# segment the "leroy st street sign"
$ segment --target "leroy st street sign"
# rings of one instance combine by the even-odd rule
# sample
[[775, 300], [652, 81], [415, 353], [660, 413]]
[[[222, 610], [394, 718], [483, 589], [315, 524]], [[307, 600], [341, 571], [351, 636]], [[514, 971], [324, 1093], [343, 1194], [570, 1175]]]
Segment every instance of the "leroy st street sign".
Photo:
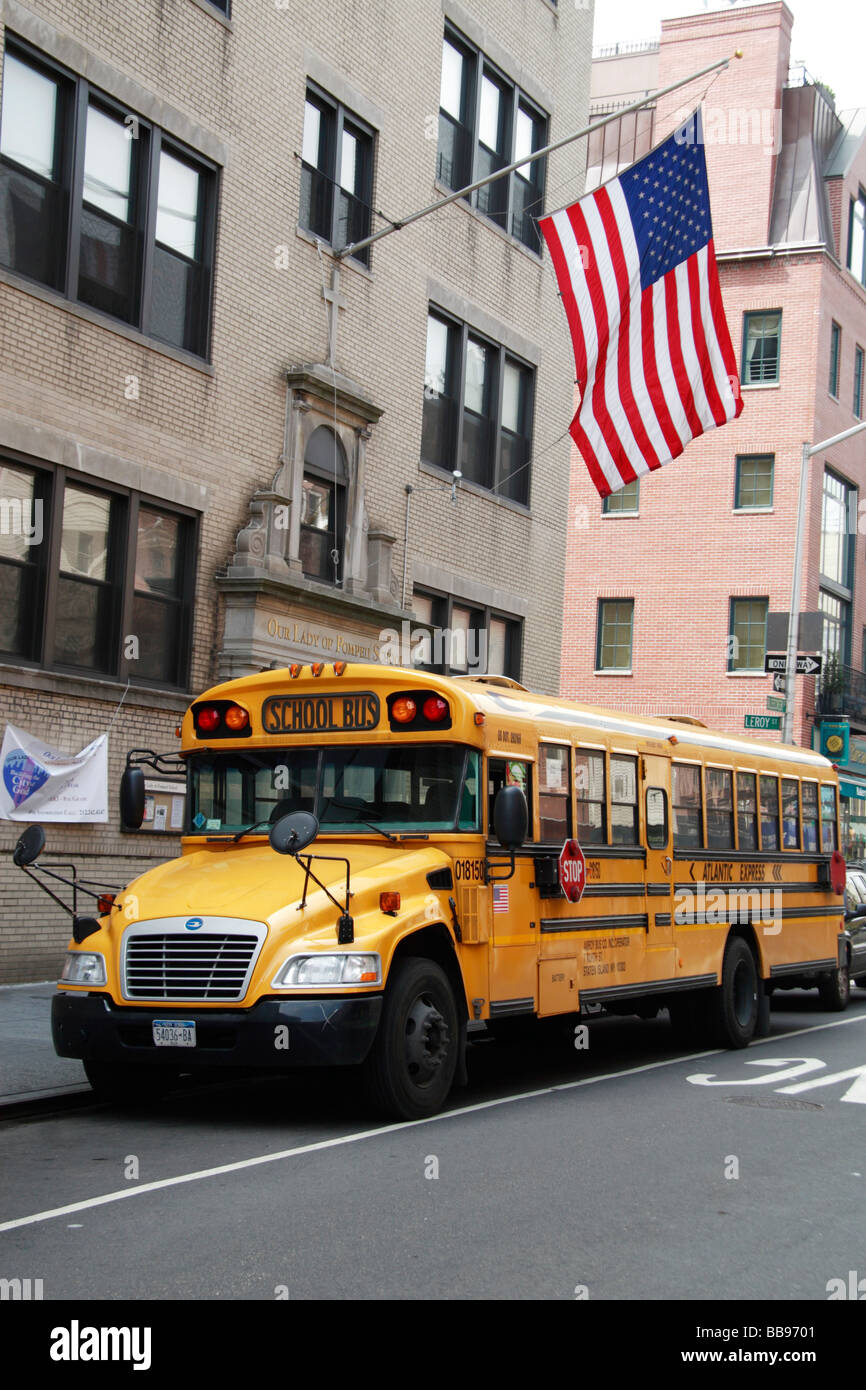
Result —
[[[822, 658], [817, 656], [798, 654], [796, 661], [796, 675], [815, 675], [821, 672], [822, 666]], [[787, 672], [787, 654], [765, 654], [765, 660], [764, 669], [766, 673], [778, 673], [783, 674]]]
[[775, 715], [761, 714], [747, 715], [744, 718], [744, 726], [746, 729], [769, 730], [779, 730], [781, 727], [781, 716]]

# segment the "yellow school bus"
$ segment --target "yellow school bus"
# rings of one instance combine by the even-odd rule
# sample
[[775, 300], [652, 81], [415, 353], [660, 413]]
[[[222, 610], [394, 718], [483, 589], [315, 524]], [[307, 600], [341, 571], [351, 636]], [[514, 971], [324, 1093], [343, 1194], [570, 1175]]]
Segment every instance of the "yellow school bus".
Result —
[[[697, 720], [626, 715], [529, 692], [512, 680], [493, 676], [452, 679], [416, 670], [338, 663], [270, 670], [215, 686], [190, 706], [182, 722], [180, 755], [188, 783], [181, 856], [146, 872], [76, 926], [53, 1008], [53, 1035], [60, 1055], [81, 1057], [94, 1088], [110, 1096], [147, 1094], [194, 1068], [354, 1066], [379, 1110], [408, 1119], [436, 1113], [465, 1071], [467, 1036], [521, 1018], [582, 1017], [602, 1010], [650, 1017], [666, 1008], [681, 1037], [742, 1048], [765, 1025], [769, 991], [789, 985], [817, 985], [826, 1006], [844, 1008], [848, 986], [836, 775], [830, 762], [811, 751], [710, 731]], [[121, 792], [122, 817], [129, 827], [143, 816], [143, 764], [161, 768], [166, 760], [140, 750], [130, 755]]]

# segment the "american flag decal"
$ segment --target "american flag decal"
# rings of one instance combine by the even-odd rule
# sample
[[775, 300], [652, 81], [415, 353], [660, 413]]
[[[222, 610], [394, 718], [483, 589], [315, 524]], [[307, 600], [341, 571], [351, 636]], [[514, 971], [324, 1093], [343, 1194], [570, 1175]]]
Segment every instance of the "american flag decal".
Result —
[[691, 439], [740, 415], [742, 408], [736, 361], [723, 308], [714, 249], [701, 116], [697, 111], [665, 141], [622, 174], [571, 206], [538, 221], [552, 259], [573, 342], [580, 402], [569, 430], [601, 497], [606, 496], [681, 454]]
[[508, 885], [494, 885], [493, 890], [493, 909], [494, 913], [503, 913], [509, 911], [509, 889]]

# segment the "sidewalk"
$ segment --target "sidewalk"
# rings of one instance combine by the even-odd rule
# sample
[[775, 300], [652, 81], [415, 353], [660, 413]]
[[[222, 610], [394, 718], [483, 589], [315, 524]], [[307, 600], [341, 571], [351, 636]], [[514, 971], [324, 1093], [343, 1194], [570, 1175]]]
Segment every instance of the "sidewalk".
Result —
[[0, 1107], [18, 1102], [32, 1095], [88, 1087], [81, 1061], [56, 1056], [51, 1037], [50, 1002], [56, 988], [55, 982], [51, 981], [0, 987]]

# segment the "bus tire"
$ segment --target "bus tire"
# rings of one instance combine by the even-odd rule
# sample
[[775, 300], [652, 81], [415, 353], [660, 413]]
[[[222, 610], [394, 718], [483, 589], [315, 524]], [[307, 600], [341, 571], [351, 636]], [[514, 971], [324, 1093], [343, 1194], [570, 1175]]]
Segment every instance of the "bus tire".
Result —
[[819, 979], [818, 987], [819, 999], [822, 1008], [828, 1011], [840, 1012], [845, 1010], [848, 1006], [850, 998], [850, 979], [848, 966], [846, 963]]
[[176, 1084], [179, 1072], [176, 1068], [162, 1066], [132, 1065], [85, 1060], [83, 1065], [89, 1084], [98, 1098], [112, 1104], [124, 1106], [135, 1106], [149, 1103], [160, 1098]]
[[745, 1048], [755, 1035], [759, 1018], [759, 980], [754, 956], [747, 942], [739, 937], [732, 937], [727, 944], [723, 961], [721, 985], [715, 990], [709, 1013], [709, 1019], [714, 1037], [719, 1044], [733, 1048]]
[[440, 1110], [451, 1089], [457, 1065], [460, 1042], [457, 1008], [451, 986], [445, 973], [436, 963], [426, 958], [406, 957], [396, 961], [392, 967], [377, 1033], [364, 1066], [367, 1091], [376, 1109], [391, 1117], [408, 1120], [424, 1118]]

